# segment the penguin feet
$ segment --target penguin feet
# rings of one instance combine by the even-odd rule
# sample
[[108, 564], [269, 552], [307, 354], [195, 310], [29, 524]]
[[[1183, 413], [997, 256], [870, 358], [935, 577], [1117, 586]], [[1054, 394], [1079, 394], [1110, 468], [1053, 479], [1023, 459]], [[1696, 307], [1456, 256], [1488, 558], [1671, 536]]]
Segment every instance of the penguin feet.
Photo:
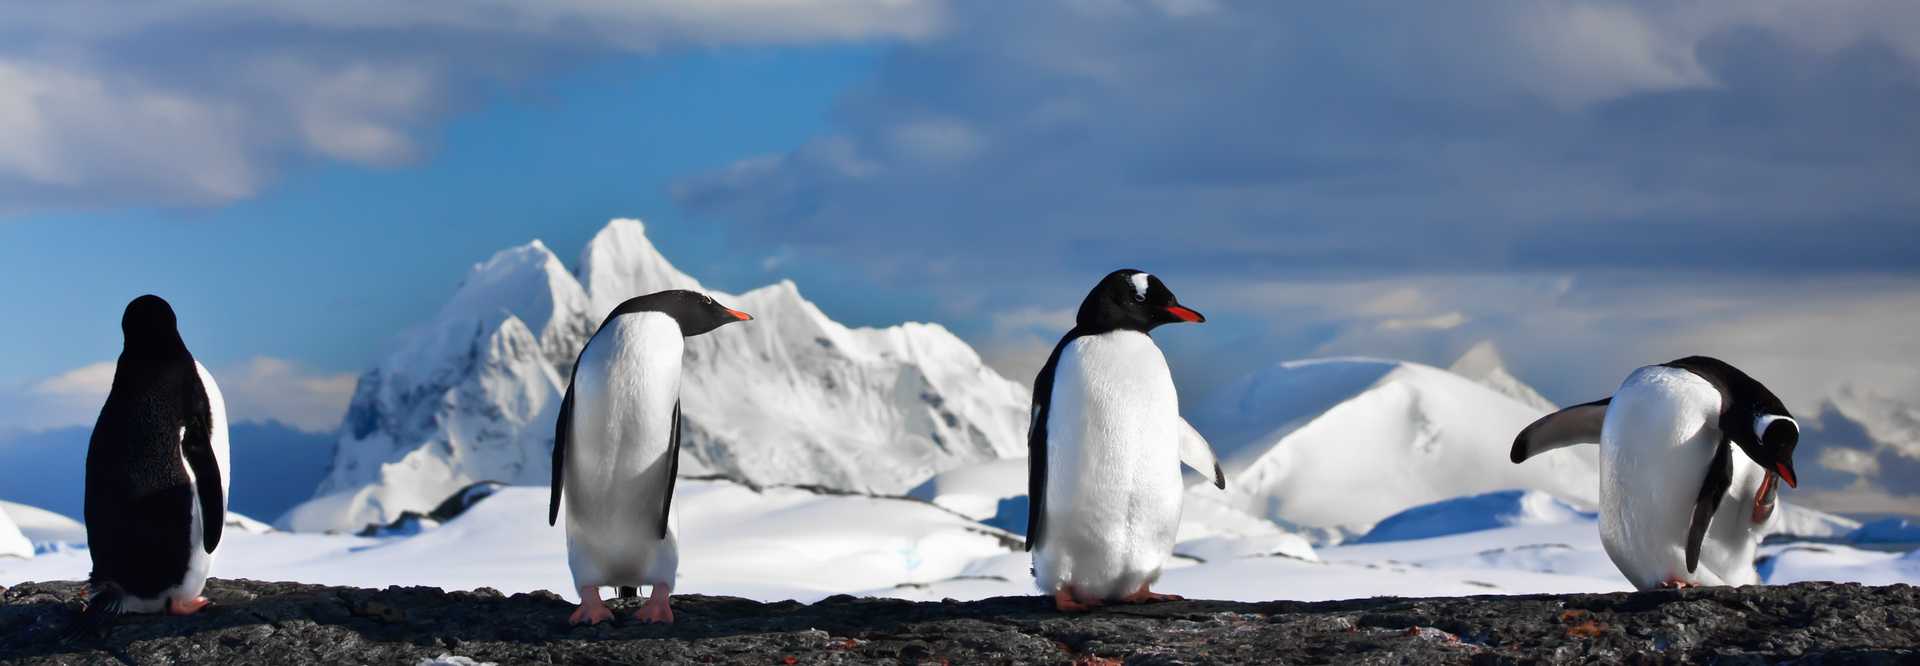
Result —
[[1683, 589], [1699, 586], [1694, 583], [1683, 580], [1677, 577], [1673, 577], [1662, 581], [1657, 585], [1658, 589]]
[[577, 589], [581, 599], [581, 604], [569, 617], [570, 626], [584, 624], [594, 625], [611, 620], [613, 616], [610, 610], [604, 604], [600, 597], [598, 586], [584, 586]]
[[574, 625], [586, 624], [594, 625], [611, 620], [613, 616], [610, 610], [602, 603], [596, 601], [591, 604], [583, 603], [569, 616], [569, 624]]
[[192, 615], [210, 604], [209, 600], [203, 596], [199, 596], [190, 601], [182, 602], [172, 599], [168, 599], [167, 614], [178, 616]]
[[669, 603], [663, 600], [657, 603], [649, 599], [634, 615], [635, 619], [645, 624], [670, 624], [674, 622], [673, 614]]
[[1054, 592], [1054, 601], [1059, 612], [1076, 613], [1088, 612], [1100, 604], [1096, 603], [1082, 603], [1077, 600], [1067, 587], [1062, 587]]
[[1147, 585], [1143, 585], [1139, 590], [1123, 598], [1122, 601], [1126, 603], [1155, 603], [1159, 602], [1183, 600], [1179, 595], [1156, 593], [1149, 590]]
[[652, 588], [648, 599], [634, 615], [635, 619], [645, 624], [671, 624], [674, 620], [669, 600], [670, 592], [670, 586], [655, 584]]

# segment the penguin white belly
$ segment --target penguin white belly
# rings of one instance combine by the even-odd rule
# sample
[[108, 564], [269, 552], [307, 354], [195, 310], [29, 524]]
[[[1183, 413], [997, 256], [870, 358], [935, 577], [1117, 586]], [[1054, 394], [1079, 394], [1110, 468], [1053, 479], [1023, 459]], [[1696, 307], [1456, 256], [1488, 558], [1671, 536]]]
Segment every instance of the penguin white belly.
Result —
[[[182, 603], [190, 602], [202, 594], [216, 553], [208, 553], [204, 547], [203, 512], [197, 492], [189, 500], [191, 516], [187, 567], [179, 584], [169, 587], [153, 598], [146, 598], [129, 595], [122, 603], [122, 612], [153, 613], [165, 610], [169, 599]], [[222, 501], [223, 511], [229, 505], [230, 487], [229, 438], [223, 397], [212, 375], [196, 361], [196, 369], [206, 393], [211, 415], [210, 443], [221, 475]], [[182, 453], [181, 462], [191, 486], [196, 488], [197, 477]], [[184, 427], [179, 436], [184, 440]]]
[[677, 403], [684, 341], [679, 326], [668, 316], [656, 313], [635, 313], [615, 318], [590, 340], [575, 372], [572, 434], [567, 453], [564, 490], [570, 568], [577, 586], [635, 586], [672, 583], [677, 569], [676, 527], [670, 515], [664, 540], [658, 531], [673, 463], [668, 457], [674, 408]]
[[1639, 589], [1650, 589], [1671, 578], [1703, 585], [1742, 584], [1758, 582], [1752, 561], [1758, 533], [1751, 519], [1751, 501], [1764, 472], [1734, 446], [1734, 480], [1710, 524], [1702, 546], [1699, 566], [1690, 574], [1686, 567], [1687, 536], [1694, 506], [1722, 436], [1716, 425], [1722, 398], [1712, 384], [1687, 370], [1658, 366], [1640, 368], [1627, 378], [1608, 406], [1601, 439], [1600, 530], [1604, 548], [1624, 576]]
[[1036, 582], [1048, 594], [1068, 585], [1082, 599], [1121, 598], [1156, 580], [1175, 543], [1182, 507], [1183, 490], [1178, 452], [1182, 425], [1176, 393], [1164, 356], [1147, 335], [1129, 330], [1077, 338], [1063, 351], [1057, 365], [1047, 421], [1048, 455], [1044, 532], [1034, 554]]

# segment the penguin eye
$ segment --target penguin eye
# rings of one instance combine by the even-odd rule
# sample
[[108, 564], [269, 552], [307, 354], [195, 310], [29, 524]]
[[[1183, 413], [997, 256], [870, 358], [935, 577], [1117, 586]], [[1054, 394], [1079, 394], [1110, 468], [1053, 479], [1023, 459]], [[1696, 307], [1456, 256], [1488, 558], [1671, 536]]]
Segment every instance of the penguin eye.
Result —
[[1147, 298], [1146, 294], [1143, 292], [1136, 292], [1133, 297], [1134, 302], [1142, 303], [1146, 302]]

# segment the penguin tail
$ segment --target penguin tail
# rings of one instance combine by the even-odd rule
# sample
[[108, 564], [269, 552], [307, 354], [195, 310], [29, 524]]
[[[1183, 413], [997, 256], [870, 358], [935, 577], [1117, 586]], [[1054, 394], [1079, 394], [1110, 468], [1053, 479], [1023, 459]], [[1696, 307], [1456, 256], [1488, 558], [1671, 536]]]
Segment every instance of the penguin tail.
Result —
[[124, 589], [115, 582], [104, 580], [89, 581], [90, 595], [79, 615], [69, 628], [63, 638], [68, 641], [85, 637], [103, 637], [114, 622], [116, 616], [121, 613], [126, 596]]
[[639, 593], [637, 586], [622, 586], [618, 588], [618, 596], [621, 598], [637, 598]]

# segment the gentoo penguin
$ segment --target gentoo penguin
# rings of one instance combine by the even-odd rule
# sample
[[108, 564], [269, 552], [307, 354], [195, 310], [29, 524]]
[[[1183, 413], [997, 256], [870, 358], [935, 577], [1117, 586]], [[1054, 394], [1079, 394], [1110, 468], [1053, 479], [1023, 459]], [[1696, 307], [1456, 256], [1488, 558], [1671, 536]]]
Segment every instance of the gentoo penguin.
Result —
[[704, 334], [725, 324], [752, 319], [748, 314], [724, 307], [706, 295], [686, 290], [669, 290], [629, 299], [613, 309], [580, 352], [559, 411], [554, 439], [549, 523], [556, 523], [565, 487], [569, 565], [581, 602], [569, 622], [597, 624], [613, 616], [600, 597], [601, 586], [619, 586], [623, 596], [635, 596], [638, 586], [651, 586], [650, 596], [634, 617], [644, 622], [673, 622], [669, 601], [678, 561], [676, 530], [671, 510], [679, 447], [680, 385], [684, 338]]
[[1798, 425], [1779, 398], [1751, 376], [1716, 358], [1694, 356], [1634, 370], [1611, 398], [1570, 407], [1535, 421], [1517, 436], [1510, 457], [1517, 464], [1543, 451], [1584, 443], [1600, 444], [1600, 524], [1603, 546], [1620, 571], [1639, 589], [1760, 583], [1753, 561], [1756, 547], [1774, 513], [1779, 481], [1796, 486], [1792, 455], [1799, 436]]
[[85, 622], [96, 625], [116, 613], [165, 611], [177, 615], [193, 614], [209, 603], [201, 594], [222, 534], [229, 481], [227, 424], [223, 399], [212, 376], [191, 356], [178, 331], [175, 314], [169, 304], [158, 296], [144, 295], [128, 303], [121, 322], [124, 344], [109, 393], [91, 435], [86, 462], [84, 513], [92, 565]]
[[1148, 333], [1162, 324], [1206, 321], [1200, 313], [1181, 305], [1159, 278], [1130, 268], [1103, 277], [1081, 304], [1074, 327], [1061, 338], [1035, 379], [1029, 436], [1029, 513], [1027, 547], [1032, 552], [1036, 584], [1063, 611], [1081, 611], [1109, 601], [1140, 602], [1178, 598], [1149, 591], [1174, 546], [1183, 501], [1182, 461], [1224, 489], [1224, 479], [1208, 444], [1179, 414], [1176, 392], [1166, 360]]

